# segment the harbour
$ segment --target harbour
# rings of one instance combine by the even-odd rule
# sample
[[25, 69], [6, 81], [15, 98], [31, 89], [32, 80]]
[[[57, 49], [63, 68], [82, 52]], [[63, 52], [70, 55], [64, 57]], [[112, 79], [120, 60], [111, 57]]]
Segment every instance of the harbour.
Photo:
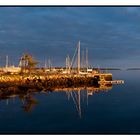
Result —
[[38, 7], [4, 7], [0, 8], [0, 14], [1, 18], [0, 23], [0, 134], [83, 134], [139, 134], [140, 132], [140, 100], [140, 89], [139, 82], [140, 76], [139, 69], [140, 71], [139, 59], [140, 55], [139, 46], [140, 46], [139, 35], [140, 30], [139, 25], [139, 8], [137, 7], [75, 7], [64, 6], [52, 7]]
[[[69, 56], [66, 57], [66, 67], [64, 68], [61, 67], [56, 69], [57, 68], [51, 68], [49, 65], [48, 71], [45, 67], [38, 70], [35, 66], [37, 62], [30, 56], [32, 55], [25, 54], [21, 57], [19, 65], [19, 67], [9, 67], [8, 64], [8, 56], [6, 56], [6, 63], [5, 68], [1, 68], [0, 82], [0, 86], [2, 92], [5, 86], [7, 90], [8, 88], [10, 93], [11, 91], [9, 90], [14, 89], [23, 89], [23, 91], [31, 89], [37, 90], [50, 90], [54, 88], [59, 87], [63, 88], [68, 87], [86, 86], [96, 86], [98, 87], [104, 84], [104, 85], [113, 84], [122, 84], [125, 82], [122, 80], [113, 80], [112, 75], [113, 74], [109, 73], [102, 72], [99, 69], [95, 70], [91, 68], [89, 68], [88, 59], [88, 51], [86, 48], [86, 67], [81, 67], [80, 41], [79, 41], [76, 48], [76, 49], [71, 61]], [[75, 63], [77, 62], [76, 66], [74, 66], [74, 62]], [[82, 59], [83, 59], [84, 62], [84, 56]], [[13, 87], [15, 88], [10, 88]]]

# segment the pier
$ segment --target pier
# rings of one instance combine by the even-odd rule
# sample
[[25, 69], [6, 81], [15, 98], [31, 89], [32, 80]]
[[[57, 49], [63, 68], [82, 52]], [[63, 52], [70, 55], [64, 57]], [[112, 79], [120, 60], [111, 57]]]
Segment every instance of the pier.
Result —
[[124, 84], [124, 80], [115, 80], [111, 81], [100, 81], [97, 83], [102, 84]]
[[[32, 92], [37, 91], [35, 92], [46, 91], [53, 91], [56, 89], [64, 89], [82, 87], [92, 87], [96, 88], [108, 86], [107, 87], [112, 86], [112, 84], [122, 84], [123, 82], [122, 80], [120, 81], [115, 80], [114, 82], [112, 79], [112, 74], [106, 73], [108, 74], [102, 73], [104, 74], [98, 73], [94, 74], [88, 75], [79, 75], [81, 74], [75, 75], [65, 75], [61, 74], [51, 75], [32, 75], [28, 76], [14, 75], [1, 75], [0, 78], [0, 95], [1, 93], [10, 94], [11, 92], [14, 93], [18, 93], [20, 94], [26, 92]], [[101, 79], [105, 78], [104, 79], [104, 80]]]

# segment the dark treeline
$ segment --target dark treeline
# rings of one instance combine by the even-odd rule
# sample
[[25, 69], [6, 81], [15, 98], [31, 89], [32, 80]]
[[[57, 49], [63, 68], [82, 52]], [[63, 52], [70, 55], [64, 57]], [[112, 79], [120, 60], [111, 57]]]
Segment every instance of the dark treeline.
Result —
[[125, 69], [128, 70], [140, 70], [140, 68], [127, 68], [129, 69]]

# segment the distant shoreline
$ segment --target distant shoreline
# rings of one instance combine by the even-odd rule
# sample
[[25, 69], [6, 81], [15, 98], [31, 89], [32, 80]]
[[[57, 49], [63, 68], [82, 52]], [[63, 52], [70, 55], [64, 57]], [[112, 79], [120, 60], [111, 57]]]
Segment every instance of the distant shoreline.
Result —
[[[128, 71], [131, 70], [140, 70], [140, 68], [128, 68], [124, 69], [118, 68], [101, 68], [98, 70], [105, 70], [103, 71], [108, 70], [121, 70], [119, 71], [124, 70]], [[93, 68], [93, 70], [97, 70], [97, 68]]]
[[122, 70], [119, 68], [93, 68], [93, 70], [105, 70], [103, 71], [110, 70]]
[[129, 69], [125, 69], [128, 70], [140, 70], [140, 68], [127, 68]]

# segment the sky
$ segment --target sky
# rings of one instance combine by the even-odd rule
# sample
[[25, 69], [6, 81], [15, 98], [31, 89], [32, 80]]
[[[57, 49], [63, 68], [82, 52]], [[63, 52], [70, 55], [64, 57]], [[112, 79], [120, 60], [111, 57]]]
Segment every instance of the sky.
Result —
[[18, 65], [19, 60], [21, 56], [25, 53], [29, 53], [36, 59], [40, 62], [38, 66], [44, 66], [44, 61], [51, 58], [52, 66], [65, 66], [65, 57], [69, 54], [70, 58], [72, 58], [78, 42], [80, 39], [81, 45], [81, 52], [87, 48], [88, 48], [89, 61], [89, 65], [93, 67], [104, 67], [121, 68], [140, 67], [140, 7], [0, 7], [0, 66], [5, 66], [5, 56], [8, 55], [9, 59], [9, 65]]

